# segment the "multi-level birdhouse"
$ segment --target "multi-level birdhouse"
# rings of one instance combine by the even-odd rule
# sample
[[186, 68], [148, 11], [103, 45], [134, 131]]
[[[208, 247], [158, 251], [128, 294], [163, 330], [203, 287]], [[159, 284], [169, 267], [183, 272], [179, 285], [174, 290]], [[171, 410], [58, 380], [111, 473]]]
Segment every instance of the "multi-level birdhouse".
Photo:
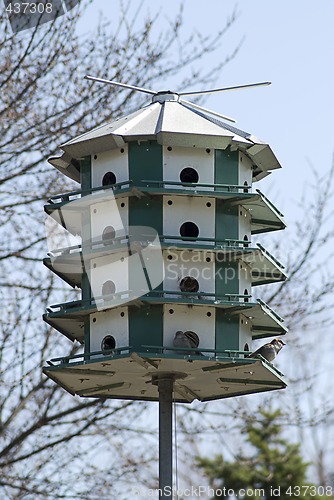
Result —
[[71, 393], [82, 396], [158, 400], [156, 378], [163, 373], [174, 374], [176, 399], [180, 401], [207, 400], [271, 390], [286, 387], [282, 374], [264, 359], [248, 357], [254, 340], [286, 334], [282, 318], [257, 296], [261, 285], [279, 282], [286, 278], [282, 265], [260, 244], [253, 241], [262, 233], [285, 228], [281, 212], [253, 185], [280, 166], [269, 145], [182, 101], [176, 93], [162, 92], [153, 95], [152, 103], [146, 107], [69, 141], [62, 146], [63, 154], [48, 161], [62, 173], [79, 183], [77, 191], [52, 197], [45, 207], [46, 212], [69, 234], [80, 238], [80, 244], [52, 249], [43, 263], [70, 285], [81, 289], [81, 300], [49, 306], [44, 317], [46, 322], [71, 340], [83, 344], [83, 353], [51, 360], [43, 372]]

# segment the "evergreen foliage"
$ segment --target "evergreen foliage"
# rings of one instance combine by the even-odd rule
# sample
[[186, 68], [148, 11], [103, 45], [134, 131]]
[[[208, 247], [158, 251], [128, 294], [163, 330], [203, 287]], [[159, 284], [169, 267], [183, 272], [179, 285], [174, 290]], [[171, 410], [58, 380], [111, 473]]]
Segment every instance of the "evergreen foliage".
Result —
[[331, 487], [318, 487], [306, 481], [308, 464], [303, 460], [300, 450], [300, 445], [287, 441], [283, 436], [280, 421], [284, 414], [279, 410], [268, 410], [260, 409], [260, 418], [250, 418], [244, 425], [241, 432], [245, 437], [246, 444], [250, 445], [253, 452], [249, 454], [243, 450], [236, 455], [234, 461], [227, 461], [221, 454], [211, 458], [198, 458], [198, 464], [207, 476], [213, 489], [220, 490], [214, 498], [230, 498], [228, 490], [238, 493], [240, 490], [245, 491], [245, 498], [265, 500], [276, 497], [282, 500], [289, 500], [293, 498], [300, 498], [304, 500], [317, 500], [323, 498], [333, 498]]

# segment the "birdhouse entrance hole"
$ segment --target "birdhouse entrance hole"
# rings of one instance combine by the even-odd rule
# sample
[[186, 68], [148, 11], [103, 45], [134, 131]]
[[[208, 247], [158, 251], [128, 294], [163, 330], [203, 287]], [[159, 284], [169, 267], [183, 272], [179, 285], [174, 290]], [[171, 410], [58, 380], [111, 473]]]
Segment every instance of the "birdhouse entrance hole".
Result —
[[102, 186], [106, 186], [116, 184], [116, 177], [114, 173], [109, 171], [108, 172], [107, 171], [103, 177], [102, 182]]
[[180, 178], [181, 182], [190, 183], [197, 183], [199, 179], [199, 175], [197, 171], [194, 168], [190, 167], [185, 167], [180, 173]]
[[181, 237], [188, 237], [197, 238], [199, 234], [199, 229], [197, 225], [194, 223], [189, 221], [184, 223], [183, 223], [180, 228], [180, 233]]

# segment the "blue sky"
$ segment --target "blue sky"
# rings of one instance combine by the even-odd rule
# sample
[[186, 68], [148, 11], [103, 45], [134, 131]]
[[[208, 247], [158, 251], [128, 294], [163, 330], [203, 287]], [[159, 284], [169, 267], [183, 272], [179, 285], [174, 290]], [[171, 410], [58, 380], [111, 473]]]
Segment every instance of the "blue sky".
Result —
[[[296, 199], [300, 196], [305, 182], [311, 176], [311, 167], [325, 173], [331, 165], [334, 146], [332, 119], [333, 111], [334, 69], [333, 60], [334, 36], [333, 24], [334, 16], [334, 2], [330, 0], [320, 0], [316, 2], [308, 0], [283, 0], [276, 2], [265, 0], [241, 0], [237, 3], [232, 0], [185, 0], [184, 23], [184, 33], [189, 33], [195, 29], [206, 35], [219, 30], [236, 7], [239, 14], [236, 22], [227, 33], [220, 53], [207, 57], [205, 64], [210, 67], [221, 54], [222, 58], [244, 38], [242, 46], [237, 56], [225, 68], [216, 86], [229, 86], [269, 80], [273, 84], [268, 87], [212, 95], [204, 102], [207, 107], [237, 119], [236, 126], [251, 133], [270, 144], [282, 165], [283, 169], [272, 174], [268, 180], [262, 181], [259, 187], [270, 195], [286, 215], [291, 211]], [[180, 1], [146, 0], [141, 13], [160, 11], [160, 22], [164, 23], [167, 18], [173, 18], [180, 5]], [[94, 0], [89, 16], [83, 22], [87, 28], [92, 26], [92, 15], [99, 11], [116, 22], [120, 1]], [[161, 82], [161, 87], [177, 90], [178, 77], [168, 82]], [[133, 0], [131, 11], [143, 2]], [[157, 82], [157, 90], [161, 90]]]

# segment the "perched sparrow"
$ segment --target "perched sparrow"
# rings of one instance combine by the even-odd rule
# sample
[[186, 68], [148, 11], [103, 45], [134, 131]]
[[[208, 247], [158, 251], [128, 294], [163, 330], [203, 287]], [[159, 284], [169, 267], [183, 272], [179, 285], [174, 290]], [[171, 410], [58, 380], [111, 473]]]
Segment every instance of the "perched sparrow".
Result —
[[[174, 338], [173, 343], [173, 347], [190, 348], [197, 348], [199, 345], [199, 337], [195, 332], [191, 331], [181, 332], [183, 331], [177, 331]], [[176, 354], [189, 355], [202, 355], [202, 353], [194, 351], [189, 351], [183, 350], [185, 351], [176, 351], [175, 350]]]
[[185, 277], [181, 279], [179, 286], [181, 291], [184, 292], [189, 292], [194, 293], [198, 292], [199, 288], [199, 284], [197, 280], [195, 278], [188, 276]]
[[262, 346], [257, 350], [251, 354], [245, 357], [255, 357], [258, 355], [260, 355], [267, 360], [267, 361], [272, 362], [275, 358], [284, 345], [287, 345], [280, 339], [275, 339], [268, 343], [267, 343]]

